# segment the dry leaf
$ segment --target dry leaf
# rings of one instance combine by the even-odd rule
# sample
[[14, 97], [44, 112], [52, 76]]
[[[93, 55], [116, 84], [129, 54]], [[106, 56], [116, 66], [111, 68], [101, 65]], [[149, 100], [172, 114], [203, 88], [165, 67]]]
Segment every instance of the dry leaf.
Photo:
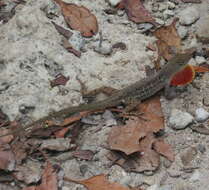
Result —
[[154, 34], [157, 39], [158, 39], [157, 44], [159, 53], [159, 56], [163, 56], [166, 60], [170, 60], [174, 53], [178, 52], [181, 48], [181, 39], [179, 35], [178, 34], [177, 30], [175, 26], [177, 21], [177, 19], [174, 19], [174, 20], [171, 24], [167, 26], [163, 26], [154, 31]]
[[200, 71], [200, 73], [209, 72], [209, 68], [208, 68], [204, 66], [194, 66], [192, 64], [192, 68], [193, 67], [194, 71], [199, 73]]
[[203, 1], [199, 0], [181, 0], [182, 2], [187, 3], [201, 3]]
[[[10, 143], [14, 138], [14, 136], [12, 135], [6, 135], [8, 136], [1, 137], [0, 140], [2, 142], [6, 144], [6, 143]], [[11, 131], [11, 130], [4, 128], [3, 127], [0, 131], [0, 135], [4, 135], [10, 133]]]
[[51, 163], [47, 161], [47, 164], [44, 170], [43, 176], [42, 177], [42, 181], [41, 185], [36, 188], [36, 190], [44, 190], [48, 189], [53, 190], [58, 190], [58, 184], [56, 172], [53, 167]]
[[63, 47], [69, 52], [74, 54], [75, 56], [80, 57], [81, 57], [81, 52], [73, 48], [72, 46], [66, 38], [63, 38], [62, 43]]
[[83, 6], [78, 6], [74, 4], [70, 3], [66, 3], [60, 0], [53, 0], [60, 5], [63, 15], [67, 24], [73, 29], [81, 32], [81, 34], [85, 37], [90, 37], [97, 33], [98, 31], [98, 25], [96, 17], [86, 8]]
[[52, 21], [52, 23], [55, 27], [57, 31], [67, 39], [68, 39], [74, 34], [72, 32], [66, 29]]
[[66, 133], [70, 130], [71, 126], [67, 127], [66, 127], [60, 130], [54, 132], [54, 133], [57, 139], [58, 138], [64, 138]]
[[11, 148], [13, 153], [14, 153], [15, 159], [18, 164], [21, 164], [23, 160], [27, 157], [27, 149], [29, 148], [27, 144], [27, 143], [19, 141], [15, 141], [17, 142], [15, 144], [11, 144]]
[[13, 151], [0, 151], [0, 169], [4, 170], [8, 170], [10, 171], [14, 169], [15, 165], [15, 158], [13, 153], [11, 152]]
[[92, 160], [94, 155], [94, 153], [90, 150], [80, 150], [72, 152], [72, 155], [76, 158], [77, 158], [85, 160]]
[[51, 81], [50, 80], [50, 84], [52, 88], [59, 85], [66, 85], [66, 84], [69, 79], [69, 77], [65, 77], [64, 75], [60, 74], [58, 75], [57, 75], [55, 79]]
[[153, 144], [155, 141], [154, 135], [151, 133], [150, 132], [147, 136], [139, 141], [139, 150], [142, 152], [137, 152], [132, 154], [128, 156], [120, 153], [114, 152], [112, 150], [111, 154], [108, 155], [108, 159], [112, 160], [113, 162], [114, 163], [119, 165], [123, 168], [128, 172], [132, 171], [133, 172], [156, 171], [155, 170], [159, 167], [160, 163], [160, 158], [159, 154], [155, 152], [152, 148]]
[[133, 119], [135, 120], [130, 120], [123, 126], [114, 126], [110, 132], [108, 138], [108, 143], [111, 150], [119, 150], [127, 154], [128, 155], [138, 151], [139, 147], [139, 141], [142, 137], [146, 136], [146, 131], [143, 130], [140, 125], [141, 120], [137, 119]]
[[89, 190], [132, 190], [127, 187], [125, 187], [115, 182], [109, 182], [107, 179], [106, 175], [102, 174], [100, 175], [94, 176], [88, 179], [84, 180], [73, 180], [69, 178], [65, 177], [64, 179], [67, 181], [68, 181], [84, 185]]
[[79, 113], [73, 116], [66, 118], [61, 125], [62, 126], [66, 126], [71, 124], [75, 122], [80, 120], [82, 117], [86, 117], [88, 115], [92, 113], [92, 111], [82, 111], [84, 112], [79, 112]]
[[118, 7], [120, 8], [124, 8], [127, 15], [130, 20], [136, 23], [150, 23], [156, 26], [157, 25], [158, 25], [152, 17], [148, 10], [145, 8], [141, 1], [142, 0], [122, 0], [119, 5]]
[[175, 160], [175, 156], [173, 151], [170, 145], [161, 140], [158, 140], [154, 142], [153, 147], [155, 151], [164, 156], [169, 160], [173, 162]]
[[144, 113], [142, 117], [146, 119], [144, 120], [139, 118], [135, 118], [131, 120], [127, 120], [129, 121], [123, 126], [117, 126], [113, 127], [109, 134], [108, 139], [108, 143], [110, 147], [110, 149], [115, 150], [119, 150], [127, 154], [128, 155], [133, 153], [139, 151], [139, 140], [144, 137], [149, 133], [155, 133], [162, 129], [164, 129], [164, 119], [163, 114], [161, 108], [160, 100], [158, 96], [143, 102], [139, 107], [140, 109], [139, 113]]

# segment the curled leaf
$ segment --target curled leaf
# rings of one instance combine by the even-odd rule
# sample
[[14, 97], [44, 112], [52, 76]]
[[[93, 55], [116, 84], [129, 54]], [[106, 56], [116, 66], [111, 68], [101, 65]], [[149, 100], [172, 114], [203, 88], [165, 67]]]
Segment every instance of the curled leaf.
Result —
[[122, 0], [119, 5], [118, 7], [120, 8], [124, 8], [127, 15], [130, 20], [136, 23], [150, 23], [156, 26], [157, 25], [158, 25], [155, 21], [154, 17], [153, 19], [152, 17], [148, 10], [146, 9], [141, 1], [142, 0]]
[[73, 29], [81, 32], [82, 36], [86, 37], [90, 37], [97, 33], [98, 31], [98, 25], [96, 17], [85, 7], [83, 6], [78, 6], [74, 4], [70, 3], [66, 3], [60, 0], [53, 0], [60, 5], [63, 15], [67, 24]]

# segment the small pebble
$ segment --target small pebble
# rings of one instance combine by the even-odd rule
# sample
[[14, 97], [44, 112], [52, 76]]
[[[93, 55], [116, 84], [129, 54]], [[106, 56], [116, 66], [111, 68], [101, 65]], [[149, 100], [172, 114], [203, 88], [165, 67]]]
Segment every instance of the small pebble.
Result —
[[160, 4], [158, 10], [162, 12], [163, 11], [167, 9], [167, 5], [165, 3], [161, 3], [163, 4]]
[[201, 177], [201, 174], [197, 169], [190, 178], [189, 181], [195, 182], [200, 181]]
[[103, 41], [101, 46], [99, 45], [95, 47], [95, 51], [103, 55], [110, 55], [112, 52], [112, 45], [110, 43]]
[[187, 28], [183, 26], [179, 26], [177, 30], [179, 35], [181, 38], [181, 39], [185, 39], [187, 37], [188, 33], [188, 29]]
[[209, 111], [208, 113], [205, 109], [201, 108], [199, 108], [195, 110], [195, 117], [196, 121], [201, 122], [203, 122], [209, 118]]
[[109, 0], [109, 4], [113, 7], [114, 7], [122, 0]]
[[152, 24], [148, 23], [140, 23], [142, 24], [138, 24], [138, 29], [143, 31], [144, 32], [148, 31], [154, 26]]
[[197, 150], [201, 152], [203, 154], [206, 150], [205, 146], [201, 144], [198, 144], [197, 146]]
[[206, 63], [206, 59], [204, 57], [200, 56], [196, 56], [195, 59], [195, 60], [198, 65], [204, 63]]
[[168, 10], [168, 9], [164, 11], [163, 14], [164, 19], [166, 19], [175, 15], [175, 14], [172, 10]]
[[182, 112], [182, 111], [177, 109], [173, 109], [171, 113], [171, 115], [169, 119], [169, 124], [172, 128], [177, 129], [182, 129], [186, 128], [189, 124], [193, 122], [194, 119], [192, 115], [186, 112]]
[[179, 15], [180, 23], [182, 25], [190, 25], [197, 21], [200, 17], [200, 15], [198, 11], [198, 10], [193, 7], [187, 7], [187, 8], [182, 10]]
[[167, 4], [169, 9], [175, 9], [175, 5], [176, 7], [175, 3], [171, 2], [168, 1]]

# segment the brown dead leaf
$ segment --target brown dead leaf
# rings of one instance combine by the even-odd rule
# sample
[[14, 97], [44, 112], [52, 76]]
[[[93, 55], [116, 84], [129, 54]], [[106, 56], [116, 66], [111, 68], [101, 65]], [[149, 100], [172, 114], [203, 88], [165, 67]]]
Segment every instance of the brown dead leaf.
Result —
[[68, 181], [84, 185], [89, 190], [132, 190], [127, 187], [125, 187], [115, 182], [109, 182], [106, 176], [107, 175], [101, 174], [100, 175], [94, 176], [88, 179], [84, 180], [73, 180], [69, 178], [65, 177], [64, 179], [67, 181]]
[[81, 34], [85, 37], [90, 37], [97, 33], [98, 31], [98, 25], [96, 17], [86, 8], [83, 6], [78, 6], [74, 4], [70, 3], [66, 3], [60, 0], [54, 0], [56, 3], [60, 5], [63, 15], [67, 24], [73, 29], [81, 32]]
[[138, 151], [139, 147], [139, 141], [142, 137], [146, 136], [146, 131], [144, 131], [141, 127], [139, 123], [142, 120], [137, 119], [133, 119], [135, 120], [128, 120], [128, 122], [123, 126], [114, 126], [110, 132], [108, 138], [108, 143], [111, 150], [119, 150], [129, 155], [133, 153]]
[[68, 83], [69, 77], [65, 77], [64, 75], [60, 74], [58, 75], [57, 75], [55, 79], [51, 81], [50, 80], [50, 84], [52, 88], [56, 86], [62, 85], [66, 85], [67, 81]]
[[156, 26], [158, 25], [155, 21], [154, 17], [153, 19], [152, 17], [148, 10], [146, 9], [141, 1], [142, 0], [122, 0], [119, 5], [118, 8], [125, 9], [125, 11], [127, 15], [130, 20], [136, 23], [150, 23]]
[[48, 189], [53, 190], [58, 190], [58, 184], [56, 172], [53, 167], [51, 163], [47, 161], [47, 164], [44, 170], [42, 177], [42, 181], [41, 185], [36, 188], [36, 190], [44, 190]]
[[71, 126], [67, 127], [66, 127], [60, 130], [54, 132], [54, 133], [57, 139], [58, 138], [64, 138], [65, 134], [70, 130]]
[[27, 149], [29, 149], [29, 146], [28, 148], [27, 143], [19, 141], [16, 141], [16, 143], [11, 145], [12, 152], [14, 153], [15, 159], [18, 164], [21, 164], [23, 160], [27, 157]]
[[135, 152], [139, 151], [140, 147], [139, 146], [139, 140], [146, 136], [147, 134], [151, 133], [155, 133], [162, 129], [164, 129], [164, 119], [161, 107], [159, 96], [157, 96], [150, 99], [148, 100], [143, 102], [139, 107], [140, 113], [144, 113], [142, 117], [146, 119], [144, 120], [143, 120], [139, 118], [135, 118], [127, 121], [126, 125], [122, 126], [117, 126], [113, 127], [109, 134], [108, 139], [108, 143], [110, 147], [110, 149], [115, 150], [119, 150], [129, 155]]
[[55, 27], [57, 31], [67, 39], [68, 39], [74, 34], [72, 32], [66, 29], [52, 21], [52, 23]]
[[71, 124], [75, 122], [80, 120], [81, 118], [86, 116], [90, 114], [91, 113], [93, 112], [91, 111], [82, 111], [84, 112], [79, 112], [79, 113], [75, 115], [65, 119], [63, 123], [62, 122], [61, 126], [66, 126]]
[[128, 172], [132, 171], [133, 172], [156, 171], [155, 170], [159, 167], [160, 163], [160, 155], [157, 153], [152, 149], [152, 145], [155, 140], [154, 136], [150, 133], [146, 136], [146, 137], [141, 140], [140, 141], [140, 148], [142, 152], [137, 152], [132, 154], [128, 156], [119, 152], [113, 151], [108, 155], [107, 155], [109, 160], [110, 159], [113, 163], [117, 164], [123, 168]]
[[[1, 142], [6, 143], [10, 143], [14, 138], [14, 136], [12, 135], [6, 135], [8, 136], [1, 137], [0, 140]], [[11, 131], [11, 130], [4, 128], [3, 127], [0, 131], [0, 135], [4, 135], [10, 133]]]
[[203, 1], [199, 0], [181, 0], [182, 2], [187, 3], [201, 3]]
[[80, 57], [81, 57], [81, 52], [73, 48], [72, 46], [66, 38], [63, 38], [62, 43], [63, 47], [69, 52], [74, 54], [75, 56]]
[[164, 156], [169, 160], [173, 162], [175, 160], [175, 156], [171, 146], [163, 141], [164, 140], [156, 140], [153, 145], [153, 149], [160, 154]]
[[94, 153], [90, 150], [79, 150], [75, 151], [72, 153], [75, 158], [77, 158], [85, 160], [92, 160], [94, 155]]
[[167, 26], [163, 26], [155, 30], [154, 33], [155, 37], [158, 39], [157, 44], [159, 53], [159, 56], [163, 56], [165, 60], [170, 60], [174, 53], [178, 52], [181, 48], [181, 39], [179, 35], [178, 34], [177, 30], [175, 26], [177, 21], [175, 18], [171, 24]]
[[0, 151], [0, 169], [12, 171], [13, 170], [15, 165], [15, 161], [14, 154], [10, 151]]
[[5, 6], [5, 3], [2, 1], [0, 1], [0, 7]]

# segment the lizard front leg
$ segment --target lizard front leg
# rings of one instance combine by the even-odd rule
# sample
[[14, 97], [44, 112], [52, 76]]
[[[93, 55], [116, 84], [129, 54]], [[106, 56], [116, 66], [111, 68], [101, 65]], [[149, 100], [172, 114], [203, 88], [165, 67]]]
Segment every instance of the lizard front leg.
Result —
[[170, 86], [168, 83], [165, 87], [164, 92], [164, 97], [165, 95], [166, 99], [171, 100], [177, 97], [183, 92], [186, 90], [186, 86]]

